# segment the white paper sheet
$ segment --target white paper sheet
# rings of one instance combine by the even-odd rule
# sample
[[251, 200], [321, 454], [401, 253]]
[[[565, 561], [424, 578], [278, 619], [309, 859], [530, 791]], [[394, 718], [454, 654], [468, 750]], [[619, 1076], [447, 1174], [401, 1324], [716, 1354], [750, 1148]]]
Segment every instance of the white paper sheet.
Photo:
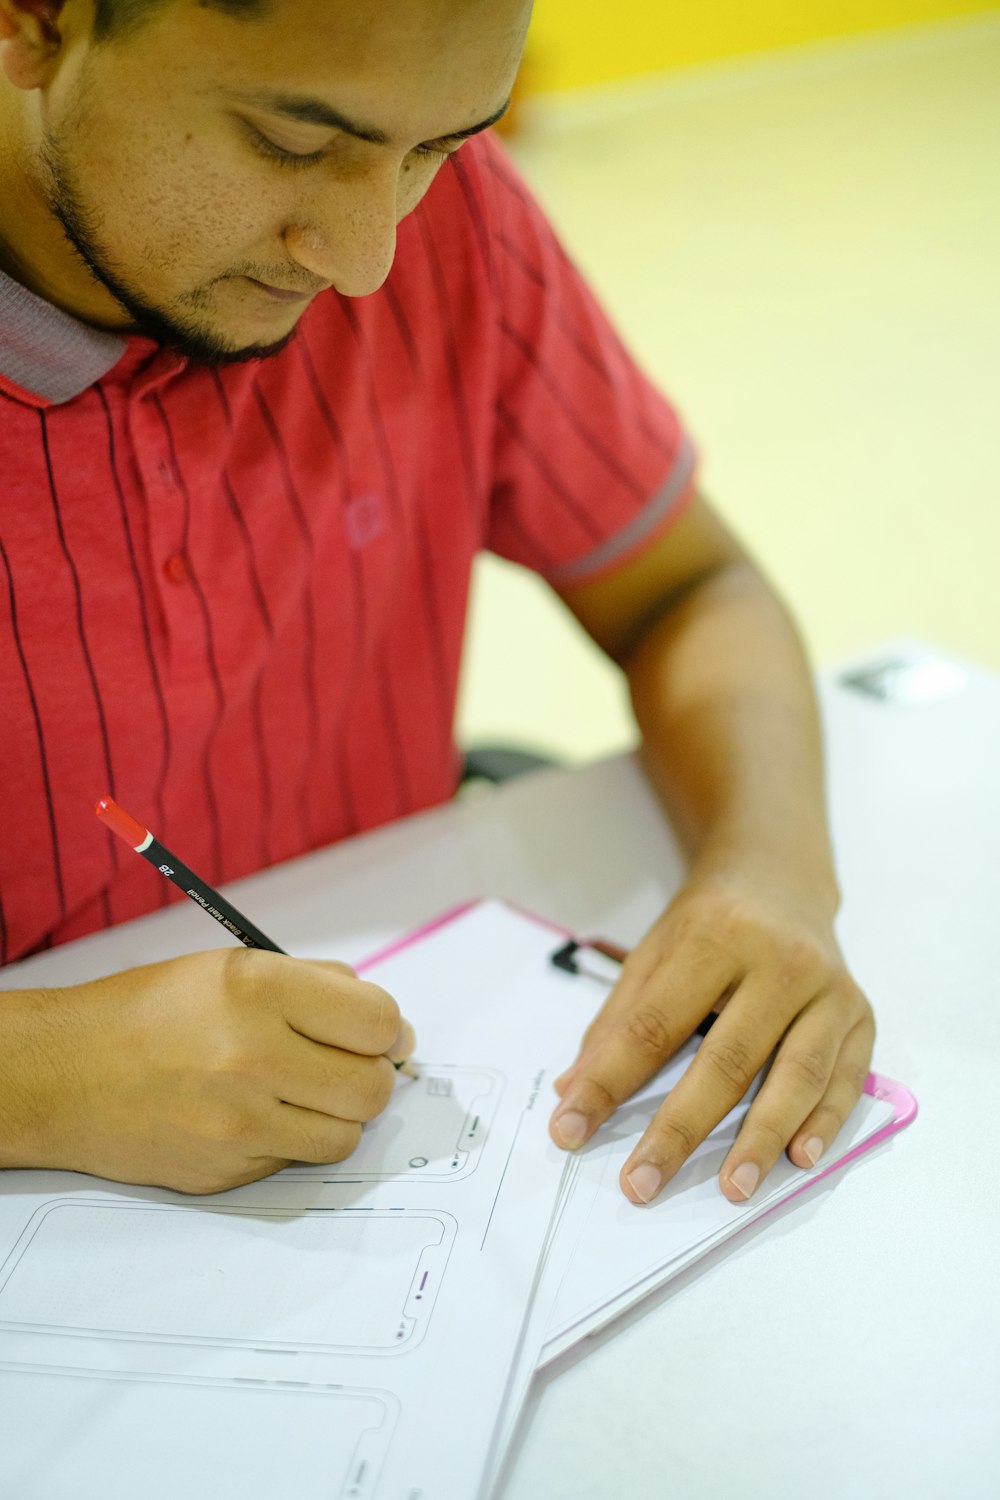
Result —
[[109, 1184], [71, 1173], [0, 1173], [0, 1492], [25, 1500], [120, 1499], [273, 1500], [277, 1494], [356, 1500], [471, 1500], [480, 1490], [567, 1161], [546, 1138], [551, 1076], [572, 1057], [579, 1035], [574, 1009], [549, 1006], [551, 929], [487, 902], [394, 952], [367, 971], [397, 997], [419, 1031], [420, 1078], [399, 1081], [394, 1099], [349, 1160], [334, 1167], [293, 1167], [271, 1179], [207, 1199]]
[[[500, 903], [484, 901], [391, 951], [366, 970], [395, 995], [418, 1029], [420, 1079], [400, 1079], [393, 1100], [348, 1161], [331, 1167], [295, 1166], [263, 1182], [202, 1200], [62, 1173], [0, 1173], [0, 1494], [22, 1500], [177, 1500], [270, 1500], [283, 1495], [329, 1500], [472, 1500], [487, 1493], [499, 1471], [535, 1368], [611, 1319], [828, 1167], [825, 1160], [809, 1175], [782, 1161], [752, 1203], [734, 1207], [719, 1192], [716, 1175], [750, 1100], [744, 1101], [703, 1144], [656, 1203], [640, 1210], [626, 1202], [617, 1184], [619, 1169], [655, 1107], [694, 1057], [694, 1041], [580, 1153], [567, 1158], [547, 1140], [552, 1078], [574, 1057], [580, 1036], [608, 989], [549, 965], [560, 934]], [[866, 1098], [841, 1134], [834, 1156], [867, 1138], [892, 1114], [890, 1106]]]

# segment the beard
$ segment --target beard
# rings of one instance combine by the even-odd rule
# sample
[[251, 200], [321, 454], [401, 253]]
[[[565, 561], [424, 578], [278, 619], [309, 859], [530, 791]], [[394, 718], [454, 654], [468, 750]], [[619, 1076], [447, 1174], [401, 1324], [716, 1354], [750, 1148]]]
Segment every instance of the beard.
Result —
[[[294, 327], [276, 342], [235, 347], [210, 326], [206, 316], [199, 317], [199, 306], [208, 308], [211, 282], [184, 295], [192, 311], [186, 316], [148, 302], [117, 266], [113, 255], [102, 245], [96, 213], [85, 205], [62, 141], [50, 134], [42, 145], [41, 156], [46, 175], [45, 189], [48, 208], [61, 225], [65, 236], [95, 281], [129, 314], [134, 331], [187, 358], [206, 365], [227, 365], [272, 357], [286, 347], [298, 330]], [[253, 272], [229, 272], [229, 277]]]

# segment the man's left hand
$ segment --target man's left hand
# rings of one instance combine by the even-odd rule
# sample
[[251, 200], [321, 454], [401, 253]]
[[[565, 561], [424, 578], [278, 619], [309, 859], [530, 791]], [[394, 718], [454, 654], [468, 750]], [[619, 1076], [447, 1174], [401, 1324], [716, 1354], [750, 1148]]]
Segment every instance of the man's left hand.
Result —
[[720, 1171], [720, 1187], [736, 1204], [749, 1198], [785, 1150], [794, 1164], [808, 1169], [827, 1151], [862, 1093], [876, 1032], [871, 1007], [846, 970], [827, 910], [812, 907], [806, 897], [775, 884], [771, 870], [767, 881], [745, 874], [692, 877], [625, 962], [620, 981], [586, 1033], [577, 1061], [555, 1082], [561, 1098], [549, 1128], [557, 1145], [577, 1148], [676, 1052], [711, 1010], [721, 1012], [683, 1078], [662, 1104], [620, 1173], [624, 1194], [636, 1204], [650, 1202], [701, 1142], [737, 1103], [774, 1053], [773, 1064]]

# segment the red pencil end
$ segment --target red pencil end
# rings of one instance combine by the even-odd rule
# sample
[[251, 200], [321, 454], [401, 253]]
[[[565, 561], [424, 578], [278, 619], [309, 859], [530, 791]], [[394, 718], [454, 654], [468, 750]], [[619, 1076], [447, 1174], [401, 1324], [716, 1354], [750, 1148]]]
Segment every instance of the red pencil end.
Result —
[[100, 820], [134, 849], [138, 849], [149, 837], [148, 831], [139, 823], [121, 808], [109, 797], [103, 797], [96, 803], [94, 811]]

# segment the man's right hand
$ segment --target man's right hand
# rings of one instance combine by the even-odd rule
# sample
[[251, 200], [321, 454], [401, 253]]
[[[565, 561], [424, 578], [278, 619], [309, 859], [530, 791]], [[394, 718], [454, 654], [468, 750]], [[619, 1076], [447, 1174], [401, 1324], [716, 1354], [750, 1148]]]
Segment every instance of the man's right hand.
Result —
[[394, 1063], [410, 1056], [415, 1036], [390, 995], [341, 964], [236, 948], [185, 956], [65, 989], [0, 992], [0, 1166], [75, 1170], [130, 1183], [159, 1185], [190, 1193], [213, 1193], [264, 1177], [295, 1160], [319, 1163], [341, 1161], [357, 1147], [362, 1125], [384, 1110], [394, 1090]]

